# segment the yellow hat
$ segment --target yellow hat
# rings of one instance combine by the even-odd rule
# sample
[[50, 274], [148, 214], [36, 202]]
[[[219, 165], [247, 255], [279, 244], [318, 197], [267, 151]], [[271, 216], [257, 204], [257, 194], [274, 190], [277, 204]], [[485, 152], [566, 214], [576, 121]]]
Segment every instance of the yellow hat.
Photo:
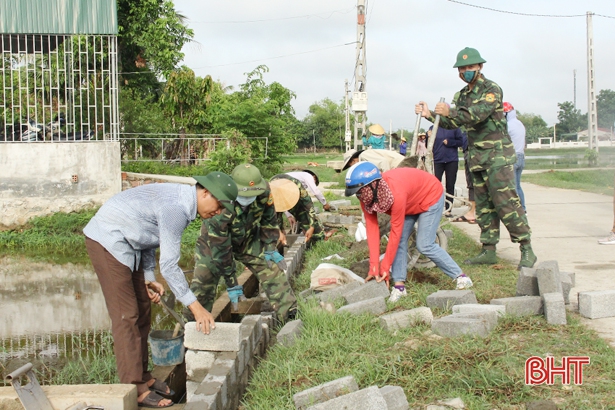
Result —
[[407, 141], [405, 137], [402, 137], [401, 140], [402, 141], [406, 142]]
[[374, 135], [381, 135], [385, 134], [385, 130], [384, 129], [381, 125], [377, 124], [374, 124], [367, 129]]
[[298, 203], [300, 196], [299, 187], [294, 183], [288, 179], [281, 178], [270, 181], [270, 186], [276, 212], [284, 212], [290, 210]]

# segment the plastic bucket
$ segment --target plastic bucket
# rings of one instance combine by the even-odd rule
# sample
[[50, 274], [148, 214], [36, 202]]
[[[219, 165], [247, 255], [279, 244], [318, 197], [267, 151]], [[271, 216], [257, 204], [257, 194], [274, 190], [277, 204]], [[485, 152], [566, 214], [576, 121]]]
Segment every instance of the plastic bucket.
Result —
[[179, 364], [184, 361], [184, 335], [182, 331], [175, 337], [173, 337], [173, 330], [155, 330], [150, 332], [148, 340], [150, 344], [153, 363], [158, 366], [170, 366]]

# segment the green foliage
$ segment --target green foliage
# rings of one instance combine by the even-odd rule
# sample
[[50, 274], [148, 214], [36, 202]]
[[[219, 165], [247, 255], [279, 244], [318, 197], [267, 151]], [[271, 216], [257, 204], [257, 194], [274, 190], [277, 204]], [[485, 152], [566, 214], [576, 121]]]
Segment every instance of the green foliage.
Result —
[[613, 184], [615, 172], [614, 168], [607, 170], [595, 170], [567, 172], [563, 171], [552, 171], [533, 174], [523, 174], [522, 181], [544, 186], [568, 189], [573, 189], [612, 196], [614, 188]]
[[546, 123], [541, 116], [530, 113], [524, 114], [518, 111], [517, 112], [517, 117], [524, 125], [526, 129], [526, 143], [538, 142], [540, 138], [548, 137], [552, 135], [552, 131], [548, 128]]
[[318, 148], [334, 148], [342, 150], [344, 144], [345, 132], [345, 112], [344, 103], [337, 104], [329, 98], [328, 98], [313, 104], [309, 108], [309, 112], [303, 120], [303, 133], [299, 136], [298, 145], [301, 147], [313, 147], [314, 145]]
[[611, 130], [615, 123], [615, 91], [608, 89], [602, 89], [599, 93], [596, 99], [598, 126], [606, 129]]
[[598, 152], [594, 149], [587, 149], [584, 156], [588, 161], [590, 167], [597, 166], [599, 157]]
[[228, 139], [228, 146], [223, 147], [220, 143], [217, 148], [210, 156], [210, 161], [206, 164], [206, 168], [209, 172], [214, 171], [221, 171], [230, 174], [237, 165], [247, 162], [251, 162], [251, 147], [248, 141], [242, 133], [232, 129], [223, 133], [222, 137]]
[[580, 109], [575, 108], [572, 102], [567, 101], [563, 103], [558, 103], [559, 110], [558, 115], [558, 123], [556, 128], [556, 132], [559, 138], [560, 134], [576, 133], [587, 128], [587, 114], [581, 114]]

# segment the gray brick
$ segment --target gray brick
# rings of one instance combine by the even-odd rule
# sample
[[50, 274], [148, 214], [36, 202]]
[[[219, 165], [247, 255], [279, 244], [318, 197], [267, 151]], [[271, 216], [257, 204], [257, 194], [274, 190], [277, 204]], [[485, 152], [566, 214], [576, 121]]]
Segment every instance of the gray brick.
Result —
[[542, 295], [543, 300], [544, 312], [546, 320], [549, 324], [560, 325], [567, 324], [566, 311], [563, 295], [560, 293], [554, 292], [556, 293], [546, 293]]
[[339, 298], [345, 298], [346, 294], [364, 285], [357, 281], [352, 281], [350, 283], [327, 290], [316, 294], [317, 298], [324, 302], [332, 302]]
[[615, 316], [615, 290], [604, 290], [600, 291], [579, 292], [578, 297], [579, 313], [584, 317], [592, 319], [595, 319]]
[[428, 296], [426, 301], [429, 308], [451, 309], [454, 305], [471, 303], [476, 305], [477, 301], [474, 292], [469, 290], [440, 290]]
[[516, 290], [516, 296], [539, 296], [538, 283], [536, 273], [536, 269], [524, 267], [519, 271]]
[[409, 410], [409, 405], [406, 396], [402, 388], [398, 386], [392, 386], [388, 385], [381, 388], [380, 387], [380, 391], [385, 400], [387, 404], [387, 410]]
[[216, 328], [211, 330], [209, 335], [204, 334], [196, 330], [196, 322], [188, 322], [185, 326], [185, 331], [184, 344], [187, 349], [207, 351], [239, 351], [241, 339], [241, 324], [237, 323], [224, 323], [220, 322], [216, 323]]
[[559, 268], [557, 262], [558, 261], [546, 261], [539, 263], [536, 267], [536, 274], [540, 296], [546, 293], [562, 293], [562, 286], [560, 280]]
[[452, 310], [453, 314], [468, 314], [480, 312], [485, 311], [491, 311], [495, 312], [499, 316], [505, 315], [506, 311], [506, 307], [502, 305], [472, 304], [462, 304], [453, 306]]
[[497, 312], [493, 311], [477, 311], [479, 312], [465, 313], [459, 313], [451, 315], [451, 317], [460, 318], [464, 318], [484, 320], [488, 325], [489, 331], [493, 330], [497, 325], [499, 316]]
[[300, 320], [292, 320], [294, 321], [287, 322], [278, 333], [277, 338], [278, 343], [284, 346], [288, 347], [293, 346], [295, 342], [301, 335], [303, 327], [303, 322]]
[[504, 305], [506, 308], [506, 315], [518, 316], [543, 315], [543, 304], [541, 296], [519, 296], [521, 297], [500, 298], [491, 300], [490, 303], [494, 305]]
[[448, 337], [471, 336], [477, 336], [483, 338], [488, 336], [490, 331], [489, 323], [486, 320], [462, 317], [458, 317], [452, 315], [443, 317], [432, 322], [432, 331], [439, 336]]
[[387, 409], [387, 404], [378, 387], [376, 386], [371, 386], [371, 387], [347, 394], [325, 402], [307, 408], [307, 410], [339, 410], [343, 409], [362, 410], [382, 410]]
[[347, 376], [311, 388], [295, 394], [293, 398], [294, 403], [297, 410], [303, 410], [311, 405], [321, 403], [339, 396], [360, 390], [353, 376]]
[[431, 311], [428, 307], [420, 307], [415, 309], [400, 311], [380, 316], [379, 320], [382, 328], [390, 332], [398, 329], [407, 328], [415, 325], [418, 323], [423, 323], [430, 324], [433, 319], [433, 315]]
[[328, 202], [330, 206], [336, 209], [339, 207], [347, 206], [351, 206], [351, 201], [342, 199], [343, 200], [338, 200], [330, 201]]
[[245, 334], [245, 328], [249, 329], [253, 344], [260, 340], [262, 336], [262, 327], [263, 321], [261, 315], [246, 315], [242, 320], [241, 325], [242, 323], [242, 334], [246, 335]]
[[371, 313], [377, 315], [385, 312], [387, 308], [386, 303], [384, 297], [381, 296], [370, 299], [364, 300], [358, 302], [343, 306], [337, 310], [336, 314], [347, 313], [358, 315], [366, 313]]
[[205, 351], [187, 350], [185, 355], [186, 369], [187, 380], [198, 382], [202, 381], [209, 370], [214, 364], [216, 357], [215, 353]]
[[560, 275], [563, 276], [565, 275], [569, 277], [573, 288], [574, 287], [576, 286], [576, 276], [574, 272], [560, 272]]
[[562, 272], [560, 274], [560, 279], [562, 287], [562, 293], [564, 300], [565, 305], [570, 303], [569, 299], [569, 295], [572, 287], [573, 287], [572, 281], [572, 277], [566, 273]]
[[346, 293], [345, 298], [347, 303], [350, 304], [364, 300], [370, 299], [378, 297], [388, 297], [390, 294], [389, 290], [384, 281], [380, 282], [374, 280], [363, 284], [357, 288]]

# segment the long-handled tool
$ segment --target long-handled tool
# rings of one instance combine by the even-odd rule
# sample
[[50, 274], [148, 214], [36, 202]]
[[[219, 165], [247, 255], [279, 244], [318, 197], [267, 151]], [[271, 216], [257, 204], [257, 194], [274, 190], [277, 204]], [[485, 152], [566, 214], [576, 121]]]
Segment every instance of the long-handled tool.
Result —
[[[433, 151], [433, 147], [436, 137], [439, 126], [440, 119], [440, 115], [438, 113], [435, 118], [434, 123], [431, 134], [431, 138], [429, 138], [427, 147], [426, 160], [426, 165], [427, 171], [433, 175], [434, 173]], [[439, 102], [442, 103], [446, 100], [442, 97]]]
[[[161, 296], [160, 299], [160, 303], [167, 312], [168, 313], [176, 320], [183, 330], [185, 327], [185, 322], [181, 316], [170, 306], [168, 304], [166, 300]], [[148, 291], [157, 293], [156, 289], [151, 286], [151, 282], [147, 281], [145, 283], [148, 288]]]

